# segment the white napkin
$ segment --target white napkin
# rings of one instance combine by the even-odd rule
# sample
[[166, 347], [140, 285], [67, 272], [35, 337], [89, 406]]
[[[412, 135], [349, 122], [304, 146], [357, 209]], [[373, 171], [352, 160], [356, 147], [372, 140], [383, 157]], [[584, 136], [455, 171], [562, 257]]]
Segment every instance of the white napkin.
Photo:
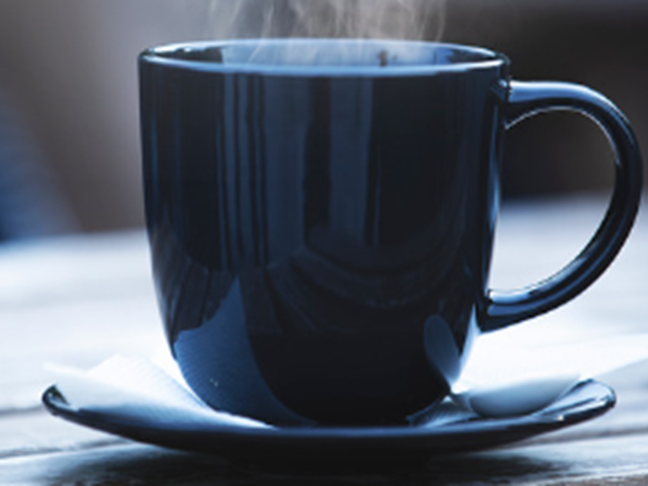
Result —
[[573, 329], [563, 328], [561, 333], [557, 325], [552, 324], [534, 327], [534, 323], [529, 323], [520, 326], [497, 332], [480, 336], [475, 342], [468, 361], [460, 379], [453, 388], [454, 392], [474, 387], [478, 384], [493, 386], [503, 386], [515, 383], [555, 376], [574, 375], [582, 380], [601, 376], [605, 374], [648, 359], [648, 334], [602, 335], [592, 334], [588, 336], [586, 330], [579, 334], [574, 334]]
[[452, 395], [455, 401], [483, 417], [509, 417], [530, 414], [545, 408], [569, 391], [579, 381], [594, 378], [644, 360], [648, 359], [648, 334], [600, 337], [588, 336], [587, 330], [574, 334], [568, 325], [561, 330], [554, 324], [534, 327], [533, 322], [496, 333], [484, 335], [477, 339], [469, 360], [458, 382], [453, 386]]
[[158, 359], [148, 359], [140, 357], [125, 357], [117, 355], [108, 359], [96, 367], [87, 371], [83, 371], [49, 364], [48, 369], [57, 376], [56, 386], [69, 403], [77, 409], [100, 413], [105, 416], [116, 416], [122, 421], [144, 424], [149, 423], [182, 429], [213, 426], [258, 427], [270, 427], [258, 421], [213, 410], [193, 394], [175, 370], [171, 374], [162, 369], [170, 365], [161, 363]]
[[[462, 377], [453, 388], [453, 396], [456, 402], [484, 416], [511, 416], [532, 413], [552, 402], [579, 380], [596, 377], [648, 358], [648, 334], [629, 335], [563, 343], [554, 340], [542, 343], [538, 336], [547, 335], [532, 327], [519, 327], [481, 336], [476, 342]], [[123, 422], [142, 424], [150, 423], [180, 429], [232, 426], [239, 427], [271, 427], [264, 423], [214, 410], [202, 402], [189, 388], [182, 378], [180, 371], [168, 352], [164, 350], [152, 358], [115, 356], [87, 371], [51, 366], [50, 370], [55, 373], [59, 390], [73, 407], [119, 418]], [[445, 408], [429, 415], [427, 426], [445, 424], [466, 418], [470, 412], [445, 403]]]

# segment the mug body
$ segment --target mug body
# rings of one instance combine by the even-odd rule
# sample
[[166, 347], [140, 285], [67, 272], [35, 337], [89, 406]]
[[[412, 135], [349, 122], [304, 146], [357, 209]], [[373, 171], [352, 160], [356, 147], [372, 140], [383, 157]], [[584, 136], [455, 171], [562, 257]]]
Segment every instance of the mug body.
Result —
[[158, 300], [171, 350], [191, 388], [211, 407], [281, 425], [367, 425], [404, 423], [445, 396], [459, 374], [478, 327], [487, 284], [499, 188], [499, 149], [502, 135], [501, 84], [507, 78], [508, 62], [488, 50], [436, 43], [388, 41], [274, 39], [184, 44], [151, 49], [140, 56], [141, 112], [146, 216]]

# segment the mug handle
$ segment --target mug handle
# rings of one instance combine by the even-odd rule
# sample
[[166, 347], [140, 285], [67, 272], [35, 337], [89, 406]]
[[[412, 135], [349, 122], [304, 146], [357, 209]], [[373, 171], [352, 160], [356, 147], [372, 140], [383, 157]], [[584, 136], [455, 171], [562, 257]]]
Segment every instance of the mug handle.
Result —
[[486, 332], [499, 329], [552, 310], [575, 297], [592, 284], [607, 268], [619, 252], [630, 232], [637, 214], [642, 190], [642, 160], [638, 143], [628, 121], [621, 111], [604, 96], [586, 87], [570, 83], [548, 82], [521, 82], [511, 81], [504, 84], [509, 99], [505, 102], [504, 126], [507, 130], [522, 120], [540, 113], [557, 110], [575, 111], [588, 117], [600, 126], [611, 144], [615, 158], [615, 181], [612, 198], [605, 216], [596, 233], [579, 255], [554, 275], [528, 288], [509, 292], [488, 291], [480, 326]]

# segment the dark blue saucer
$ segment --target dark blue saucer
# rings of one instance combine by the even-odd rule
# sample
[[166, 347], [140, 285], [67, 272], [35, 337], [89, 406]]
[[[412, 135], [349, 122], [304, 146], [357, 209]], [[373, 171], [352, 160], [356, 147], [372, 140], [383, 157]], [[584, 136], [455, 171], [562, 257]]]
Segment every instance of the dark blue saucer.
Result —
[[137, 441], [179, 450], [221, 455], [238, 464], [261, 467], [299, 467], [370, 464], [379, 469], [396, 465], [412, 465], [440, 455], [462, 453], [487, 449], [529, 438], [536, 435], [557, 430], [600, 416], [614, 406], [616, 398], [612, 388], [593, 380], [587, 380], [579, 383], [571, 390], [545, 409], [530, 415], [501, 419], [484, 419], [470, 413], [448, 400], [442, 404], [442, 419], [437, 415], [424, 420], [417, 426], [405, 427], [310, 428], [298, 427], [257, 428], [232, 425], [222, 425], [189, 427], [159, 422], [153, 415], [149, 421], [129, 422], [117, 413], [104, 412], [100, 413], [76, 408], [54, 385], [44, 392], [43, 401], [48, 410], [53, 414], [75, 423]]

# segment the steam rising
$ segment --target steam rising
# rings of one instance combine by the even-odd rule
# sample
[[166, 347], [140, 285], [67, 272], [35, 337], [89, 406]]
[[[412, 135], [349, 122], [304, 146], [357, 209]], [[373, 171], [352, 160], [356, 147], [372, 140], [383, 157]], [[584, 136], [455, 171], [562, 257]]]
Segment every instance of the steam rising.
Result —
[[446, 0], [209, 0], [208, 6], [209, 10], [208, 14], [204, 19], [207, 23], [204, 34], [213, 38], [256, 37], [323, 37], [411, 39], [439, 40], [443, 32]]

